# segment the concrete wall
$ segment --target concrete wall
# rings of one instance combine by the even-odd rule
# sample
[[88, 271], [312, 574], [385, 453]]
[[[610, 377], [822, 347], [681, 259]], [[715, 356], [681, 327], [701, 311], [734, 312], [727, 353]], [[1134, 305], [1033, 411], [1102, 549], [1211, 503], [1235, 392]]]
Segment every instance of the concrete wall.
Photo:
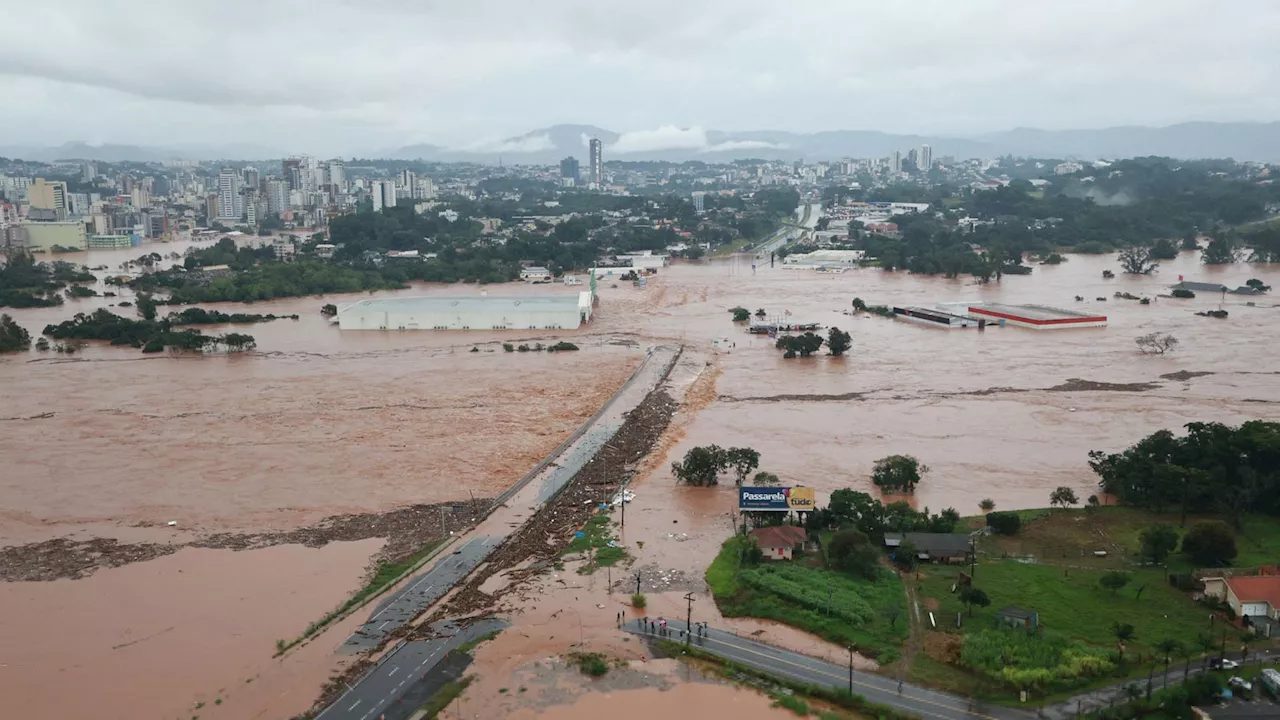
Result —
[[537, 308], [527, 311], [509, 307], [486, 310], [454, 310], [434, 309], [379, 310], [377, 306], [367, 307], [356, 306], [339, 312], [338, 325], [341, 329], [467, 330], [518, 329], [577, 329], [583, 321], [578, 307], [570, 306], [561, 309]]

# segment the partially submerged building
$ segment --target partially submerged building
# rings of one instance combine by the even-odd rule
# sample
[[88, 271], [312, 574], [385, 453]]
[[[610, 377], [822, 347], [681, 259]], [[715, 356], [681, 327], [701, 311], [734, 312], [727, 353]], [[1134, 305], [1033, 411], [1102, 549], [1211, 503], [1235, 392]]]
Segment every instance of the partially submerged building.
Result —
[[593, 309], [593, 294], [585, 291], [574, 295], [496, 297], [423, 297], [367, 299], [339, 308], [336, 318], [339, 328], [354, 330], [490, 330], [575, 329], [590, 320]]
[[947, 312], [940, 310], [910, 306], [900, 307], [896, 306], [892, 308], [894, 319], [907, 321], [932, 327], [957, 328], [979, 326], [985, 326], [987, 320]]
[[1012, 305], [997, 303], [969, 303], [966, 308], [969, 314], [991, 320], [1002, 321], [1006, 324], [1040, 330], [1088, 327], [1101, 327], [1107, 324], [1107, 316], [1086, 313], [1040, 305]]

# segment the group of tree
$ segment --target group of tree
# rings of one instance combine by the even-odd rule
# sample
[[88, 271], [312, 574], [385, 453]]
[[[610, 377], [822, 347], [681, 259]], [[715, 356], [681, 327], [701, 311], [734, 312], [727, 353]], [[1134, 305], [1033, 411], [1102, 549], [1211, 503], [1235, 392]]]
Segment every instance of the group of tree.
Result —
[[216, 310], [209, 310], [197, 307], [188, 307], [178, 312], [169, 314], [165, 319], [172, 325], [248, 324], [267, 322], [279, 319], [298, 319], [298, 315], [253, 314], [245, 313], [226, 313]]
[[735, 484], [741, 486], [749, 474], [759, 466], [760, 455], [755, 449], [741, 447], [722, 448], [714, 445], [692, 447], [681, 461], [672, 463], [671, 469], [678, 482], [695, 486], [713, 486], [718, 484], [720, 474], [732, 470], [735, 477]]
[[29, 349], [31, 342], [29, 332], [16, 323], [9, 314], [0, 314], [0, 352], [17, 352]]
[[918, 512], [906, 502], [899, 501], [885, 505], [879, 500], [864, 492], [845, 488], [833, 491], [827, 506], [808, 513], [805, 522], [809, 530], [835, 529], [849, 527], [856, 529], [872, 539], [877, 546], [882, 546], [885, 532], [924, 532], [947, 533], [952, 532], [960, 522], [959, 512], [950, 507], [937, 514], [930, 514], [928, 507]]
[[[1022, 259], [1028, 252], [1044, 256], [1061, 248], [1090, 254], [1136, 248], [1125, 271], [1144, 275], [1155, 269], [1157, 261], [1176, 257], [1178, 248], [1173, 239], [1183, 238], [1183, 248], [1196, 248], [1197, 228], [1218, 229], [1265, 218], [1267, 205], [1280, 202], [1280, 187], [1261, 185], [1242, 175], [1234, 164], [1217, 161], [1180, 162], [1165, 158], [1137, 158], [1115, 162], [1104, 177], [1064, 176], [1051, 178], [1047, 187], [1037, 189], [1021, 178], [995, 190], [977, 191], [961, 198], [964, 214], [991, 222], [970, 232], [957, 228], [945, 204], [934, 205], [945, 215], [940, 219], [932, 213], [894, 217], [902, 236], [900, 240], [852, 230], [854, 242], [887, 269], [952, 277], [969, 273], [983, 283], [1012, 272], [1025, 272]], [[1280, 258], [1280, 232], [1264, 229], [1236, 238], [1225, 230], [1205, 249], [1201, 259], [1207, 263], [1234, 262], [1246, 247], [1253, 250], [1253, 259]]]
[[1236, 427], [1216, 423], [1196, 422], [1185, 425], [1187, 433], [1181, 437], [1168, 430], [1157, 431], [1118, 453], [1089, 452], [1090, 466], [1098, 476], [1100, 489], [1117, 497], [1120, 502], [1160, 513], [1172, 508], [1180, 510], [1183, 525], [1191, 509], [1220, 512], [1233, 527], [1240, 528], [1244, 514], [1251, 512], [1280, 515], [1280, 422], [1250, 421]]
[[264, 262], [242, 271], [211, 278], [194, 278], [185, 270], [170, 270], [143, 275], [129, 283], [135, 290], [151, 292], [168, 289], [170, 304], [185, 304], [201, 302], [250, 302], [275, 298], [402, 288], [410, 277], [398, 278], [396, 271], [409, 265], [400, 263], [379, 268], [371, 265], [359, 266], [340, 265], [317, 260], [302, 260], [295, 262]]
[[806, 332], [798, 335], [782, 335], [776, 339], [775, 348], [784, 350], [783, 358], [790, 359], [797, 357], [808, 357], [820, 349], [825, 341], [822, 337], [812, 332]]
[[4, 265], [0, 266], [0, 307], [28, 308], [57, 306], [63, 304], [63, 297], [58, 291], [72, 283], [95, 282], [95, 276], [82, 267], [59, 260], [51, 262], [36, 262], [33, 256], [26, 252], [15, 250], [10, 252]]
[[104, 308], [89, 314], [77, 313], [72, 319], [45, 326], [43, 334], [59, 340], [104, 340], [113, 345], [127, 345], [141, 349], [146, 354], [165, 350], [201, 352], [222, 346], [231, 353], [252, 349], [257, 345], [252, 335], [232, 332], [217, 336], [205, 335], [198, 330], [192, 329], [177, 330], [168, 318], [162, 320], [148, 319], [134, 320], [117, 315]]
[[901, 492], [912, 493], [922, 478], [929, 470], [928, 466], [921, 463], [912, 455], [891, 455], [880, 459], [874, 463], [871, 477], [873, 484], [888, 492]]

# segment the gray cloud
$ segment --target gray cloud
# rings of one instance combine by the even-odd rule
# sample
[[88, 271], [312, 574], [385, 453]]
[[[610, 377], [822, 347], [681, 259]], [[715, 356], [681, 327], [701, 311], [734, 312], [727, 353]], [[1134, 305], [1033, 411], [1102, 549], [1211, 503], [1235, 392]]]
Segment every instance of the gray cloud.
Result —
[[0, 0], [7, 33], [0, 45], [0, 134], [7, 143], [56, 143], [73, 138], [156, 144], [184, 141], [248, 141], [318, 152], [356, 152], [416, 143], [499, 148], [501, 139], [560, 122], [589, 123], [624, 133], [617, 152], [669, 141], [688, 149], [709, 148], [703, 128], [813, 131], [838, 128], [962, 134], [1022, 126], [1062, 128], [1189, 121], [1280, 119], [1280, 45], [1280, 4], [1269, 0], [1035, 3], [981, 0], [890, 3], [847, 0], [720, 0], [602, 3], [597, 0], [473, 0], [469, 2], [380, 0], [226, 0], [216, 3], [150, 0], [27, 2]]

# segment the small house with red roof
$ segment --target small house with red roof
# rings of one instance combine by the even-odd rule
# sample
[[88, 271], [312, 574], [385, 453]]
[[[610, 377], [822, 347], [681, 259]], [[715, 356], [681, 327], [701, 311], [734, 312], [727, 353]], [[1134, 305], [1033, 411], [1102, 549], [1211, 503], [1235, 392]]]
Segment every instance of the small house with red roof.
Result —
[[766, 559], [777, 560], [792, 560], [794, 550], [802, 548], [807, 539], [807, 535], [804, 529], [796, 526], [789, 525], [756, 528], [749, 533], [754, 540]]

